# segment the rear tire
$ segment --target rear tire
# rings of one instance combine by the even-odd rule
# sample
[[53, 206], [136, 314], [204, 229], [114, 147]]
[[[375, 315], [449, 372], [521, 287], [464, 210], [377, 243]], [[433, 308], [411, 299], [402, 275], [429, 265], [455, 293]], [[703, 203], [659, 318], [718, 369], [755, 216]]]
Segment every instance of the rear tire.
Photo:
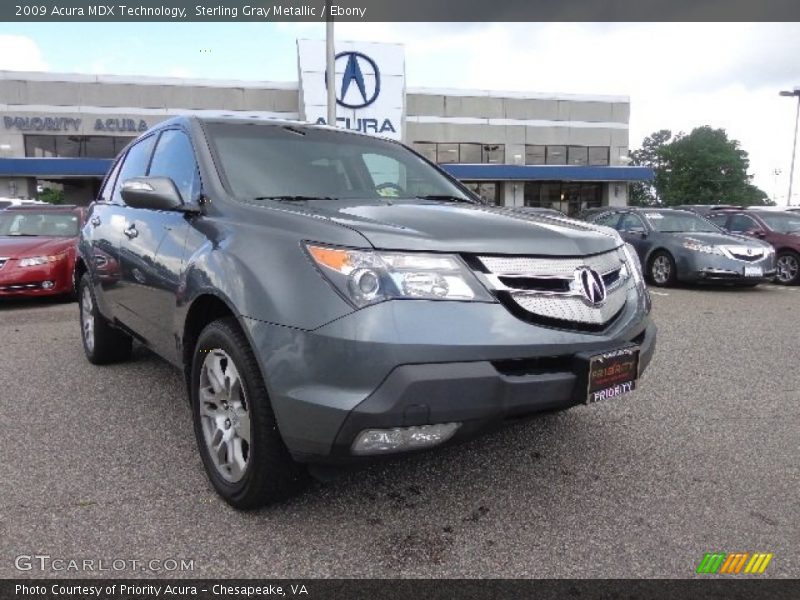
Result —
[[677, 269], [673, 258], [667, 251], [657, 251], [650, 259], [647, 272], [649, 280], [653, 285], [663, 287], [673, 287], [677, 282]]
[[130, 358], [132, 349], [132, 338], [125, 333], [113, 327], [109, 323], [100, 313], [98, 309], [91, 280], [88, 273], [84, 273], [80, 281], [78, 290], [81, 330], [81, 336], [86, 357], [92, 364], [101, 365], [124, 361]]
[[204, 328], [198, 339], [192, 359], [190, 389], [195, 434], [203, 465], [216, 492], [229, 504], [238, 509], [253, 509], [294, 495], [304, 488], [308, 479], [306, 470], [293, 460], [281, 437], [268, 395], [258, 364], [247, 339], [235, 319], [229, 317], [214, 321]]
[[792, 251], [781, 251], [776, 258], [776, 262], [777, 272], [775, 282], [784, 285], [797, 285], [800, 281], [800, 255]]

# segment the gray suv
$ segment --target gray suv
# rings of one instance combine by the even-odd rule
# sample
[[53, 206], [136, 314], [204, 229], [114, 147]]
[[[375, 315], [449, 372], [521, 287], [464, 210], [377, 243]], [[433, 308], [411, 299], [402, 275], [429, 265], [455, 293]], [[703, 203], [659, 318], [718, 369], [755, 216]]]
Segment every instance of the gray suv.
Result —
[[231, 506], [250, 509], [302, 489], [310, 464], [339, 464], [424, 449], [462, 439], [513, 417], [614, 398], [632, 390], [655, 350], [656, 329], [649, 317], [650, 303], [636, 254], [610, 229], [558, 217], [485, 206], [467, 188], [401, 144], [342, 130], [290, 122], [182, 117], [165, 122], [134, 141], [115, 162], [82, 229], [76, 269], [83, 343], [87, 359], [97, 365], [126, 359], [136, 339], [182, 370], [186, 382], [200, 455], [213, 486]]

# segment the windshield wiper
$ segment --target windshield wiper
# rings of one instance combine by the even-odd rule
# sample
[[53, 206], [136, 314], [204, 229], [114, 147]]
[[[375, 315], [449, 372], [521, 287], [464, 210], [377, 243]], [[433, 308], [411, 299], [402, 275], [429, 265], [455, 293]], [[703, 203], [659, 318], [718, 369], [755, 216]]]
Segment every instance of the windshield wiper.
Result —
[[416, 196], [416, 198], [424, 200], [439, 201], [464, 202], [466, 203], [475, 204], [476, 202], [465, 197], [445, 194], [429, 194], [431, 195]]
[[254, 200], [268, 200], [291, 201], [300, 201], [323, 200], [336, 200], [337, 198], [326, 196], [318, 196], [296, 195], [277, 195], [275, 196], [259, 196], [254, 198]]

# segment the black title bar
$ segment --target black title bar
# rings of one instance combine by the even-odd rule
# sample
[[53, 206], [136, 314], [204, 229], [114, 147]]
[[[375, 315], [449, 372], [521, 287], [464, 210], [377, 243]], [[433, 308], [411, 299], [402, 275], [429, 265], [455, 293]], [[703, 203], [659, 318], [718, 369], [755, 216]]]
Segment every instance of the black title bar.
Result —
[[138, 0], [102, 3], [82, 0], [45, 1], [3, 0], [0, 4], [0, 20], [14, 22], [260, 22], [324, 21], [330, 13], [335, 20], [354, 22], [517, 22], [574, 21], [598, 22], [671, 21], [715, 22], [720, 21], [800, 21], [800, 3], [796, 0], [329, 0], [273, 0]]

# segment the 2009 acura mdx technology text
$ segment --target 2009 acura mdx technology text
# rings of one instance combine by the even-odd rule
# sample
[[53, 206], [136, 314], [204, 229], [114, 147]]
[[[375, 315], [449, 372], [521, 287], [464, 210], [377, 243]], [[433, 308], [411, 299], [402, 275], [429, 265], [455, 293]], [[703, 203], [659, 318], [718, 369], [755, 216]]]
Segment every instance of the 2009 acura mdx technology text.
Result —
[[183, 370], [191, 400], [195, 432], [202, 460], [216, 491], [234, 507], [254, 507], [297, 491], [307, 479], [305, 464], [338, 463], [427, 448], [471, 435], [506, 418], [616, 397], [632, 389], [655, 350], [656, 329], [649, 318], [650, 302], [635, 253], [610, 229], [559, 217], [485, 206], [462, 185], [399, 143], [335, 129], [288, 122], [182, 117], [165, 122], [134, 141], [116, 161], [82, 230], [77, 268], [83, 341], [87, 358], [96, 365], [126, 359], [135, 338]]

